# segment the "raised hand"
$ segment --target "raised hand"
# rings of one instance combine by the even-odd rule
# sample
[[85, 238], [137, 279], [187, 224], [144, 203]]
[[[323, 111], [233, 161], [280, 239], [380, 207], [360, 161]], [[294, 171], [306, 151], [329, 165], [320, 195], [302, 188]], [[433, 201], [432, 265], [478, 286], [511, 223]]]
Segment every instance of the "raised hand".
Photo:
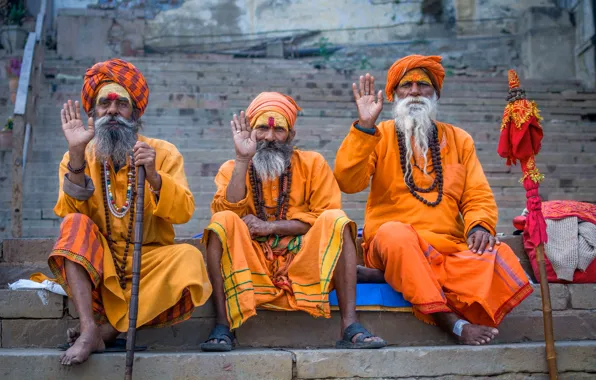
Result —
[[88, 129], [85, 129], [84, 124], [81, 118], [80, 107], [78, 101], [74, 102], [74, 107], [72, 100], [68, 100], [64, 105], [61, 113], [62, 129], [69, 146], [69, 150], [72, 151], [84, 152], [87, 145], [93, 138], [95, 133], [93, 118], [89, 118], [87, 122]]
[[231, 122], [231, 127], [234, 141], [237, 160], [243, 160], [248, 161], [255, 155], [257, 146], [256, 137], [256, 130], [251, 130], [250, 123], [243, 110], [238, 117], [235, 113]]
[[382, 91], [379, 91], [375, 97], [374, 81], [375, 81], [374, 77], [367, 73], [365, 76], [360, 76], [359, 81], [359, 87], [354, 82], [352, 86], [354, 98], [356, 102], [359, 115], [359, 125], [364, 128], [373, 128], [378, 117], [383, 107], [383, 98]]

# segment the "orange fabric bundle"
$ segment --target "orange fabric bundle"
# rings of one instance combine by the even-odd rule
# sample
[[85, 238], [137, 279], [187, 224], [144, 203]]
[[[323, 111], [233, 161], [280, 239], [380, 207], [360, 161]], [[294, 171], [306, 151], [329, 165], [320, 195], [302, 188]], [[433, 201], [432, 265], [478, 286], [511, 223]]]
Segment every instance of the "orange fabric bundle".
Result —
[[120, 59], [112, 59], [107, 61], [98, 63], [86, 71], [81, 95], [83, 108], [88, 114], [93, 107], [95, 98], [103, 85], [113, 82], [117, 83], [126, 89], [134, 102], [134, 107], [138, 109], [142, 116], [148, 104], [149, 90], [147, 83], [143, 75], [135, 66], [130, 63]]
[[276, 112], [282, 115], [288, 122], [288, 123], [292, 129], [297, 119], [297, 112], [301, 109], [291, 97], [277, 92], [262, 92], [253, 100], [245, 112], [251, 121], [251, 127], [254, 127], [254, 124], [260, 115], [266, 112]]
[[439, 96], [441, 91], [445, 73], [443, 66], [441, 64], [442, 57], [436, 56], [411, 55], [400, 59], [395, 62], [388, 71], [385, 92], [388, 100], [393, 102], [393, 95], [395, 88], [408, 71], [416, 68], [420, 68], [427, 71]]

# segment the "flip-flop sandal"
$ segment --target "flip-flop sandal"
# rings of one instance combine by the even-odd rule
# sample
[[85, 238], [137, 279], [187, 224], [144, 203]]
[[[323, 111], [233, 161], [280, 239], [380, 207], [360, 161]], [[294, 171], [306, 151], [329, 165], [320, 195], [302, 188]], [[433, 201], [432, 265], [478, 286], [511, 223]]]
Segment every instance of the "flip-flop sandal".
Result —
[[[229, 327], [221, 324], [216, 324], [212, 330], [206, 342], [202, 343], [200, 347], [202, 351], [211, 352], [224, 352], [233, 350], [233, 345], [235, 338], [235, 334], [230, 331]], [[208, 342], [213, 339], [217, 339], [216, 343]], [[220, 342], [223, 341], [224, 343]]]
[[[367, 329], [363, 327], [360, 323], [356, 322], [347, 327], [344, 331], [343, 340], [337, 341], [336, 346], [337, 349], [376, 349], [384, 347], [387, 345], [387, 342], [383, 340], [379, 341], [365, 341], [365, 339], [374, 337]], [[362, 334], [356, 338], [355, 342], [352, 342], [353, 337], [358, 334]]]
[[[104, 352], [126, 352], [126, 339], [118, 338], [111, 342], [107, 343]], [[69, 343], [65, 343], [57, 346], [58, 349], [65, 351], [69, 349], [72, 345]], [[147, 350], [147, 346], [135, 346], [135, 352], [143, 351]], [[97, 352], [100, 353], [102, 352]]]

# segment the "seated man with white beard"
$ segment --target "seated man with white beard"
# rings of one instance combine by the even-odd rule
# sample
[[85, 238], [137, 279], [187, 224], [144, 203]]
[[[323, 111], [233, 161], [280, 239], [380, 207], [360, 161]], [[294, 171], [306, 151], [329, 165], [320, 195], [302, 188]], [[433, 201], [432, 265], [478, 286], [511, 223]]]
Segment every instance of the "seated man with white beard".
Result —
[[370, 282], [386, 282], [413, 305], [414, 314], [424, 322], [437, 325], [454, 336], [460, 343], [477, 345], [489, 343], [499, 333], [496, 328], [505, 316], [533, 291], [513, 251], [495, 237], [498, 212], [494, 198], [477, 156], [471, 136], [460, 128], [435, 120], [437, 103], [445, 76], [440, 57], [412, 55], [399, 60], [389, 69], [385, 93], [390, 101], [395, 95], [393, 119], [375, 124], [383, 106], [382, 91], [375, 95], [374, 78], [368, 74], [360, 79], [359, 88], [353, 83], [353, 91], [360, 118], [351, 127], [337, 154], [334, 172], [342, 191], [352, 194], [363, 190], [371, 184], [365, 215], [364, 236], [364, 259], [366, 267], [358, 267], [358, 280]]
[[130, 63], [117, 59], [99, 63], [87, 70], [82, 91], [83, 107], [89, 117], [86, 130], [83, 123], [78, 102], [69, 101], [61, 111], [62, 128], [69, 147], [59, 167], [60, 193], [54, 212], [64, 218], [57, 241], [48, 261], [57, 281], [72, 300], [79, 315], [80, 327], [68, 330], [68, 339], [71, 346], [61, 357], [61, 364], [68, 365], [82, 363], [94, 352], [101, 352], [122, 332], [128, 331], [129, 303], [131, 295], [133, 237], [136, 194], [136, 173], [139, 166], [144, 165], [146, 172], [142, 258], [137, 326], [160, 327], [176, 324], [189, 318], [196, 307], [204, 304], [212, 292], [201, 252], [189, 244], [174, 245], [174, 224], [187, 223], [195, 209], [193, 196], [187, 184], [182, 157], [175, 147], [166, 141], [148, 138], [137, 134], [142, 125], [140, 118], [147, 106], [149, 90], [142, 74]]
[[356, 226], [341, 209], [341, 193], [330, 168], [323, 157], [315, 152], [297, 150], [291, 144], [296, 133], [294, 127], [299, 108], [291, 97], [275, 92], [265, 92], [256, 97], [245, 112], [234, 116], [231, 124], [237, 159], [228, 161], [222, 165], [215, 179], [217, 190], [212, 205], [213, 218], [204, 235], [207, 251], [208, 272], [213, 286], [213, 299], [217, 313], [216, 324], [208, 340], [200, 346], [205, 351], [230, 351], [233, 347], [235, 330], [256, 313], [256, 307], [279, 311], [304, 311], [316, 317], [330, 317], [329, 292], [336, 288], [341, 317], [341, 340], [336, 343], [337, 348], [379, 348], [386, 345], [385, 341], [370, 334], [357, 320], [355, 309], [356, 281], [356, 251], [355, 242]]

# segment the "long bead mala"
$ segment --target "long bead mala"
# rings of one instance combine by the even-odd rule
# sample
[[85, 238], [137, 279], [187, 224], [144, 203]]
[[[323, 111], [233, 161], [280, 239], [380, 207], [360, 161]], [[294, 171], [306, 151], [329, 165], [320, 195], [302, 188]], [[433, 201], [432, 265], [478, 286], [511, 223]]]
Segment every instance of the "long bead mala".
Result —
[[[126, 289], [126, 263], [132, 236], [133, 235], [134, 217], [134, 212], [136, 192], [133, 187], [129, 203], [129, 207], [127, 211], [129, 212], [129, 219], [128, 234], [121, 264], [119, 266], [117, 261], [113, 244], [112, 233], [110, 223], [110, 211], [111, 211], [107, 203], [111, 201], [107, 190], [106, 181], [107, 170], [109, 170], [108, 166], [104, 164], [101, 172], [102, 178], [102, 189], [104, 196], [104, 208], [106, 224], [106, 233], [105, 237], [108, 242], [109, 248], [113, 258], [115, 268], [119, 279], [119, 283], [122, 289]], [[135, 168], [133, 156], [131, 154], [130, 158], [130, 162], [132, 177], [132, 184], [136, 183], [136, 168]]]
[[249, 176], [253, 195], [253, 199], [257, 214], [257, 216], [262, 220], [267, 221], [269, 216], [274, 216], [276, 220], [285, 220], [289, 204], [289, 194], [291, 187], [292, 174], [291, 169], [291, 163], [279, 177], [279, 194], [277, 198], [277, 202], [275, 215], [270, 214], [265, 210], [268, 208], [265, 203], [262, 186], [262, 182], [251, 163], [249, 171]]
[[[429, 147], [431, 154], [433, 169], [430, 173], [435, 172], [435, 178], [429, 187], [425, 188], [421, 188], [414, 183], [412, 170], [411, 169], [406, 177], [407, 164], [405, 142], [405, 135], [396, 127], [396, 132], [400, 155], [400, 162], [402, 170], [404, 174], [404, 181], [411, 194], [418, 200], [428, 206], [435, 207], [441, 202], [443, 195], [443, 177], [440, 152], [440, 146], [438, 138], [438, 132], [436, 126], [434, 126], [430, 140]], [[419, 195], [418, 193], [429, 193], [438, 188], [438, 196], [436, 200], [431, 202]], [[422, 171], [416, 163], [415, 166]]]

